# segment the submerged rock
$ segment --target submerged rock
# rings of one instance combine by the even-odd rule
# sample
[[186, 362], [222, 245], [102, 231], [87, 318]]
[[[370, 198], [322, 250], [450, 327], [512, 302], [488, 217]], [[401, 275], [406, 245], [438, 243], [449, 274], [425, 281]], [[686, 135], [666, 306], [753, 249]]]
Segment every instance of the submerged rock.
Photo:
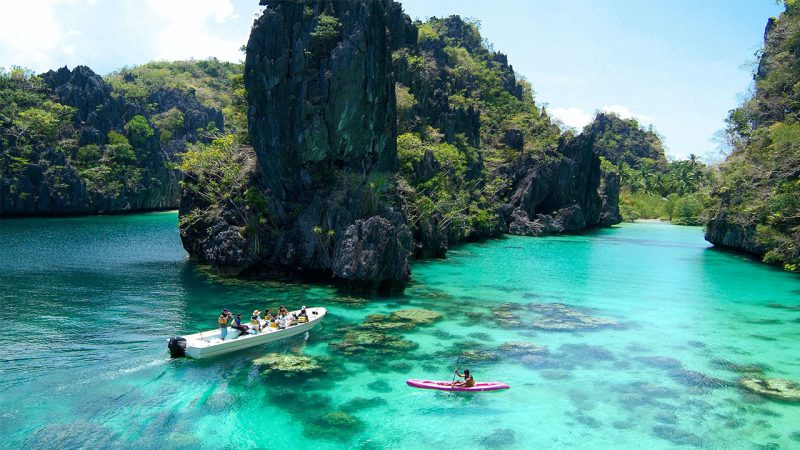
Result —
[[322, 366], [316, 359], [306, 356], [301, 356], [290, 354], [270, 353], [254, 360], [253, 364], [262, 368], [264, 374], [270, 374], [277, 373], [287, 377], [291, 377], [299, 375], [306, 375], [324, 371]]
[[659, 356], [644, 356], [633, 358], [636, 360], [648, 366], [655, 368], [669, 370], [679, 370], [683, 369], [683, 365], [680, 361], [676, 359], [671, 357]]
[[518, 328], [522, 326], [522, 322], [517, 311], [521, 310], [519, 305], [511, 303], [504, 303], [491, 308], [491, 314], [490, 318], [499, 326], [503, 328]]
[[387, 381], [383, 380], [378, 380], [367, 384], [368, 389], [374, 392], [383, 393], [387, 393], [393, 390], [391, 386]]
[[663, 425], [653, 426], [652, 434], [657, 437], [668, 441], [676, 445], [699, 447], [703, 445], [703, 441], [701, 437], [689, 432], [671, 426]]
[[380, 314], [372, 314], [367, 317], [365, 321], [356, 328], [360, 330], [384, 331], [401, 330], [408, 330], [412, 329], [417, 325], [412, 322], [397, 320], [388, 315]]
[[586, 344], [564, 344], [559, 347], [559, 349], [563, 356], [559, 356], [571, 360], [577, 365], [593, 365], [601, 361], [613, 361], [616, 359], [611, 351], [604, 347]]
[[621, 324], [613, 320], [591, 316], [577, 309], [561, 303], [553, 303], [551, 304], [535, 304], [529, 305], [529, 308], [535, 312], [542, 315], [542, 317], [535, 319], [532, 324], [533, 328], [541, 330], [552, 331], [570, 331], [587, 330], [609, 328], [621, 328]]
[[354, 416], [344, 411], [332, 411], [311, 420], [304, 421], [303, 425], [304, 429], [304, 435], [309, 438], [329, 440], [346, 441], [364, 428], [363, 422]]
[[375, 397], [369, 398], [357, 397], [345, 403], [340, 406], [341, 411], [349, 413], [355, 412], [367, 409], [385, 405], [387, 401], [381, 397]]
[[354, 330], [347, 333], [341, 342], [333, 342], [329, 344], [329, 347], [346, 355], [353, 355], [371, 351], [385, 354], [406, 352], [415, 349], [418, 345], [414, 342], [403, 339], [403, 338], [375, 331]]
[[366, 297], [343, 296], [340, 297], [336, 297], [328, 300], [342, 305], [354, 307], [361, 307], [367, 304], [369, 301]]
[[442, 316], [442, 314], [437, 312], [425, 309], [407, 309], [403, 310], [399, 310], [392, 313], [392, 317], [398, 319], [416, 324], [429, 324], [439, 320]]
[[479, 443], [484, 447], [490, 449], [501, 449], [511, 447], [515, 442], [515, 434], [513, 430], [509, 429], [496, 429], [489, 435], [479, 440]]
[[494, 339], [492, 336], [487, 333], [481, 332], [475, 332], [467, 335], [467, 337], [481, 341], [486, 342], [493, 341]]
[[779, 378], [764, 378], [744, 377], [739, 380], [739, 385], [751, 392], [776, 400], [794, 403], [800, 402], [800, 385], [790, 380]]
[[684, 385], [697, 388], [715, 389], [727, 387], [731, 384], [723, 380], [694, 371], [682, 369], [669, 370], [668, 374], [673, 380]]
[[519, 342], [516, 341], [512, 342], [506, 342], [499, 347], [499, 350], [509, 356], [515, 357], [531, 355], [547, 355], [549, 352], [547, 348], [530, 342]]
[[389, 315], [381, 314], [372, 314], [368, 316], [364, 322], [357, 327], [357, 330], [372, 331], [378, 331], [382, 332], [400, 330], [409, 330], [414, 328], [419, 325], [427, 325], [441, 318], [443, 315], [437, 312], [425, 309], [406, 309], [393, 312]]

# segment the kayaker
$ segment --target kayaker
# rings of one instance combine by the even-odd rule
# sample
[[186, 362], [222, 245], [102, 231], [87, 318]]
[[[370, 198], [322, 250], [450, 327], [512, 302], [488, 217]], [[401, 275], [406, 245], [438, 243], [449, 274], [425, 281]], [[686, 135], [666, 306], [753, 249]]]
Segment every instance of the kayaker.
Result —
[[232, 315], [227, 309], [223, 309], [221, 313], [218, 318], [218, 325], [220, 329], [221, 338], [223, 341], [226, 337], [228, 332], [228, 321]]
[[240, 336], [247, 334], [248, 328], [247, 326], [242, 324], [241, 322], [242, 316], [242, 314], [237, 314], [231, 325], [231, 327], [240, 331]]
[[475, 381], [470, 373], [469, 369], [464, 369], [463, 375], [457, 370], [459, 369], [455, 369], [455, 374], [459, 377], [464, 379], [463, 381], [459, 380], [452, 383], [453, 386], [458, 386], [470, 388], [475, 386]]

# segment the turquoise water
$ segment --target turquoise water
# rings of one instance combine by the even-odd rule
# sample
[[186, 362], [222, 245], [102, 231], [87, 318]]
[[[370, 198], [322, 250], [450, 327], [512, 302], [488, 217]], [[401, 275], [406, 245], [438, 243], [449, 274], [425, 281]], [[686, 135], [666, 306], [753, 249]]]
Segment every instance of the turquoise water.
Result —
[[[446, 259], [413, 264], [414, 283], [400, 296], [365, 298], [333, 287], [218, 279], [189, 262], [179, 242], [175, 212], [125, 216], [0, 222], [0, 306], [6, 319], [0, 351], [0, 447], [253, 448], [586, 448], [673, 448], [679, 445], [713, 448], [800, 447], [800, 406], [768, 400], [743, 391], [735, 384], [745, 365], [755, 365], [767, 375], [800, 381], [800, 309], [799, 278], [708, 247], [699, 228], [654, 224], [631, 224], [578, 236], [503, 239], [458, 247]], [[204, 361], [169, 360], [164, 343], [169, 336], [213, 328], [221, 306], [245, 313], [277, 304], [326, 306], [330, 312], [321, 327], [304, 336]], [[422, 307], [445, 315], [433, 324], [388, 332], [384, 346], [357, 349], [352, 356], [332, 346], [372, 314]], [[406, 378], [450, 379], [458, 353], [470, 350], [461, 366], [471, 368], [477, 380], [507, 381], [513, 389], [494, 393], [450, 395], [405, 387]], [[292, 374], [252, 363], [266, 353], [310, 356], [320, 369]], [[573, 330], [552, 331], [553, 305], [572, 315]], [[526, 353], [510, 350], [504, 343], [521, 341], [544, 346]]]

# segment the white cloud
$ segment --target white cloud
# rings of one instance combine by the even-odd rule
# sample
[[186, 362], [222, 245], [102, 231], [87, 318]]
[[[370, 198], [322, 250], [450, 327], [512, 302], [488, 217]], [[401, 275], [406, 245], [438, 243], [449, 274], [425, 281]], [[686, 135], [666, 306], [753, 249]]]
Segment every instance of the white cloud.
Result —
[[162, 23], [155, 44], [157, 49], [156, 58], [169, 60], [193, 58], [204, 58], [212, 55], [225, 60], [235, 61], [241, 58], [239, 47], [243, 44], [249, 30], [242, 30], [241, 36], [226, 36], [216, 28], [238, 18], [233, 5], [230, 0], [148, 0], [146, 5]]
[[580, 130], [593, 119], [593, 115], [584, 111], [582, 108], [574, 107], [568, 108], [554, 108], [548, 112], [567, 126]]
[[[594, 119], [595, 113], [590, 113], [579, 107], [565, 107], [549, 110], [550, 114], [559, 120], [565, 125], [569, 127], [581, 130]], [[635, 118], [641, 123], [652, 123], [655, 119], [650, 116], [635, 113], [623, 105], [615, 104], [601, 107], [598, 111], [617, 114], [624, 119]]]
[[623, 105], [615, 104], [616, 105], [603, 106], [600, 110], [604, 112], [615, 113], [624, 119], [634, 118], [641, 122], [645, 122], [650, 123], [654, 121], [654, 118], [646, 115], [634, 113], [629, 109]]
[[0, 14], [0, 66], [18, 65], [40, 72], [66, 65], [86, 64], [102, 73], [127, 65], [140, 64], [156, 59], [169, 60], [215, 57], [229, 61], [238, 61], [243, 57], [239, 49], [247, 40], [251, 25], [249, 13], [263, 8], [243, 8], [241, 0], [27, 0], [3, 2]]
[[0, 65], [20, 65], [38, 70], [51, 67], [54, 60], [54, 53], [59, 53], [63, 30], [54, 13], [54, 7], [60, 1], [34, 0], [19, 2], [4, 2], [0, 16], [0, 55], [4, 55]]

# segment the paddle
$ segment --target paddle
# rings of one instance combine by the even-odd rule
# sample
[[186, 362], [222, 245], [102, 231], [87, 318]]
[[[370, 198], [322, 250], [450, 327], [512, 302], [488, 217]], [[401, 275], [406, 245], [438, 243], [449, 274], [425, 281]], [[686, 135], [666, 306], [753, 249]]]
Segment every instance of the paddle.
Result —
[[[461, 354], [459, 354], [456, 361], [455, 368], [452, 381], [451, 384], [451, 388], [455, 381], [456, 375], [456, 373], [460, 362], [461, 356]], [[452, 389], [448, 392], [448, 396], [449, 396], [453, 393]]]

